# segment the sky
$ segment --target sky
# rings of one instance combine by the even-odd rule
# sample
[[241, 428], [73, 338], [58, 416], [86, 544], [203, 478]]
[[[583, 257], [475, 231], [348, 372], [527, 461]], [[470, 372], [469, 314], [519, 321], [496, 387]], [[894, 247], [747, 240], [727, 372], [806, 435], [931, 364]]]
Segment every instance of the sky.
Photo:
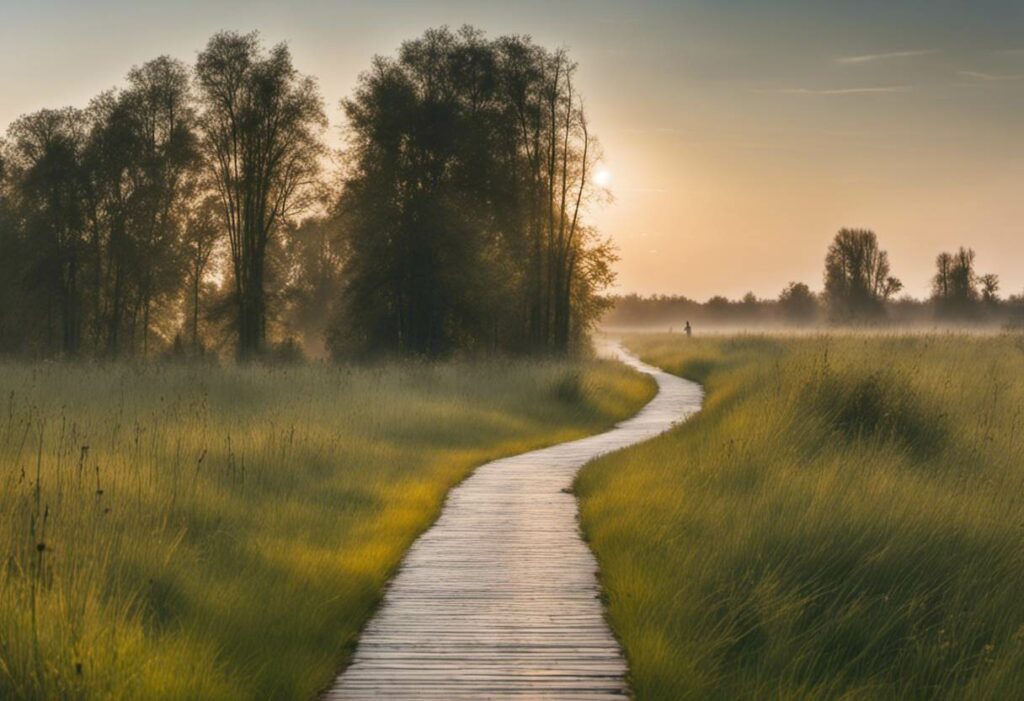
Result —
[[83, 106], [99, 91], [119, 85], [130, 67], [165, 53], [191, 62], [214, 31], [258, 29], [268, 43], [288, 41], [300, 71], [317, 77], [332, 121], [332, 139], [339, 143], [343, 119], [338, 105], [375, 54], [393, 54], [400, 43], [436, 26], [471, 24], [492, 35], [529, 34], [542, 45], [567, 47], [580, 65], [579, 82], [592, 127], [602, 142], [613, 200], [590, 212], [591, 221], [619, 247], [617, 293], [682, 294], [701, 300], [716, 294], [774, 296], [790, 281], [803, 281], [820, 290], [824, 255], [830, 239], [841, 226], [875, 229], [908, 293], [926, 295], [936, 253], [963, 245], [976, 249], [979, 272], [999, 273], [1005, 294], [1024, 291], [1024, 0], [774, 0], [611, 1], [603, 0], [422, 0], [415, 2], [172, 0], [0, 0], [0, 130], [21, 114], [44, 107]]

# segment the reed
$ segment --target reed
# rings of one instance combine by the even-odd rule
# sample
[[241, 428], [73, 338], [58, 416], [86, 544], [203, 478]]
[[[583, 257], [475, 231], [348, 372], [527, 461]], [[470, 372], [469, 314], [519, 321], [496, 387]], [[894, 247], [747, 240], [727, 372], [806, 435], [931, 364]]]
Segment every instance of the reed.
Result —
[[636, 411], [653, 394], [650, 381], [613, 363], [398, 363], [367, 367], [318, 365], [288, 368], [41, 364], [0, 364], [0, 554], [0, 699], [233, 699], [310, 698], [333, 679], [408, 546], [436, 517], [446, 492], [476, 465], [501, 456], [593, 433]]
[[578, 481], [584, 527], [599, 559], [613, 627], [627, 650], [637, 699], [830, 698], [1019, 699], [1024, 691], [1024, 448], [1024, 346], [1019, 336], [842, 334], [797, 337], [764, 335], [688, 339], [665, 335], [634, 335], [626, 341], [644, 360], [703, 383], [708, 393], [703, 411], [667, 435], [588, 465]]

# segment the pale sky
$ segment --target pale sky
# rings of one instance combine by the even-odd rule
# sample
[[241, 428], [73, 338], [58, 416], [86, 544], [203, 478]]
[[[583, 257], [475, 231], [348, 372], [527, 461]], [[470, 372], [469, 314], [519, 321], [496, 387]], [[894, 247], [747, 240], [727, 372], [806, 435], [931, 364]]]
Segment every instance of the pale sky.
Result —
[[615, 201], [592, 213], [592, 219], [620, 248], [618, 292], [676, 293], [704, 299], [713, 294], [774, 296], [791, 279], [819, 288], [825, 247], [839, 226], [873, 227], [890, 253], [893, 269], [913, 295], [925, 295], [935, 254], [964, 243], [977, 249], [980, 272], [999, 273], [1006, 293], [1024, 291], [1024, 0], [814, 0], [687, 0], [625, 3], [601, 0], [358, 2], [351, 1], [115, 0], [0, 0], [0, 129], [21, 114], [44, 107], [83, 105], [100, 90], [119, 85], [130, 67], [164, 53], [191, 62], [213, 31], [259, 29], [267, 42], [288, 41], [301, 71], [318, 77], [335, 131], [343, 124], [339, 105], [374, 54], [392, 54], [400, 42], [435, 26], [473, 24], [490, 34], [527, 33], [546, 46], [567, 46], [580, 64], [580, 83], [593, 127], [603, 143]]

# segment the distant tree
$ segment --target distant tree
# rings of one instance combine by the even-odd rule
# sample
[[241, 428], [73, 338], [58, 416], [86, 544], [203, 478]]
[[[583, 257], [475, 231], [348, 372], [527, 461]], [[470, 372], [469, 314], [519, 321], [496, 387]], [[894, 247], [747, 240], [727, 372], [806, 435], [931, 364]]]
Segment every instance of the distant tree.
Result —
[[[933, 278], [932, 299], [940, 316], [959, 318], [970, 318], [978, 313], [979, 290], [978, 285], [979, 280], [974, 269], [975, 251], [961, 246], [956, 253], [940, 253], [936, 259], [936, 273]], [[998, 288], [998, 279], [995, 283]]]
[[733, 306], [729, 299], [721, 295], [715, 295], [708, 299], [704, 304], [704, 308], [712, 319], [719, 322], [728, 321], [730, 316], [730, 311]]
[[967, 303], [976, 301], [978, 294], [976, 287], [977, 283], [977, 278], [974, 267], [975, 255], [974, 250], [960, 247], [953, 259], [953, 266], [951, 272], [952, 294], [953, 298]]
[[812, 322], [817, 315], [818, 309], [817, 298], [806, 283], [790, 282], [788, 286], [782, 290], [778, 299], [779, 309], [784, 319], [792, 323], [803, 324]]
[[952, 288], [951, 273], [953, 265], [953, 260], [952, 255], [946, 252], [942, 252], [936, 258], [936, 273], [933, 277], [932, 284], [932, 298], [936, 303], [943, 304], [951, 297]]
[[611, 308], [602, 318], [602, 323], [610, 327], [634, 327], [647, 328], [654, 327], [663, 328], [677, 325], [688, 319], [697, 320], [701, 314], [701, 305], [695, 301], [683, 296], [656, 295], [649, 297], [642, 297], [634, 293], [622, 296], [609, 296], [607, 300]]
[[761, 308], [761, 302], [752, 291], [747, 291], [736, 305], [735, 313], [736, 311], [737, 320], [747, 323], [755, 321]]
[[1006, 324], [1008, 328], [1017, 329], [1024, 329], [1024, 291], [1021, 294], [1010, 294], [1005, 303], [1007, 311]]
[[326, 126], [324, 108], [314, 79], [300, 75], [294, 68], [288, 47], [282, 43], [265, 52], [256, 33], [242, 34], [222, 32], [215, 35], [200, 54], [196, 66], [196, 78], [200, 94], [202, 142], [211, 181], [220, 200], [224, 225], [228, 235], [237, 317], [237, 352], [240, 359], [249, 359], [262, 353], [267, 337], [265, 282], [268, 247], [281, 225], [311, 204], [324, 150], [321, 135]]
[[884, 315], [886, 301], [901, 290], [904, 285], [896, 278], [891, 276], [887, 253], [879, 248], [877, 237], [873, 231], [858, 229], [841, 229], [835, 237], [827, 252], [825, 264], [825, 289], [824, 296], [832, 321], [853, 321], [879, 318]]
[[989, 308], [997, 307], [1001, 301], [998, 293], [1000, 286], [1000, 281], [998, 275], [990, 273], [978, 276], [982, 302]]
[[286, 304], [283, 322], [289, 333], [302, 339], [302, 346], [315, 355], [321, 355], [329, 323], [333, 317], [333, 308], [341, 292], [343, 279], [342, 269], [347, 253], [347, 242], [341, 216], [332, 215], [312, 217], [287, 227], [284, 233], [285, 254], [287, 261], [286, 289], [284, 293]]

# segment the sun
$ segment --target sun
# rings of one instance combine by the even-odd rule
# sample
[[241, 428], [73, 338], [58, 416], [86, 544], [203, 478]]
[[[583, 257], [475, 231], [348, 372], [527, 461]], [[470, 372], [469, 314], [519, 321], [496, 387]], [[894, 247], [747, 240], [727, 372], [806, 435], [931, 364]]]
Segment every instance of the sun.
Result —
[[611, 171], [604, 167], [599, 167], [592, 177], [594, 184], [600, 187], [607, 187], [612, 182], [612, 175]]

